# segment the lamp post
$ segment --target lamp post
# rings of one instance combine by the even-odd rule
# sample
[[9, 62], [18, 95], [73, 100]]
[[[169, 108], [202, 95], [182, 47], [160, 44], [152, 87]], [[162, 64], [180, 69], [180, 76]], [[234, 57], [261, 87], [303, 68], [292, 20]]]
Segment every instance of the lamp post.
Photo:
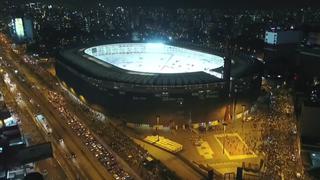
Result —
[[225, 142], [226, 134], [225, 134], [227, 123], [225, 122], [223, 122], [223, 130], [224, 134], [223, 143], [223, 155], [225, 151]]
[[245, 109], [246, 105], [243, 104], [242, 107], [242, 134], [244, 130], [245, 113]]
[[192, 122], [191, 111], [189, 113], [189, 120], [188, 124], [189, 126], [189, 130], [191, 130], [192, 126]]
[[159, 136], [158, 129], [160, 120], [160, 116], [158, 115], [156, 118], [156, 131], [157, 137], [157, 141], [159, 141]]
[[232, 111], [232, 119], [234, 123], [236, 119], [236, 112], [237, 98], [237, 93], [238, 91], [236, 87], [235, 87], [233, 96]]

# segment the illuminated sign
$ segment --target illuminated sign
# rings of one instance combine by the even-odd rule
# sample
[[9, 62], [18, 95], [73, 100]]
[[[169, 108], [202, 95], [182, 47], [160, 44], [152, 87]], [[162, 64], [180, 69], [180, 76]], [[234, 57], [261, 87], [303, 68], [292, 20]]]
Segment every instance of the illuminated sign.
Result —
[[277, 33], [275, 32], [266, 32], [265, 38], [265, 42], [268, 44], [277, 44]]
[[15, 27], [16, 33], [19, 38], [21, 38], [25, 36], [24, 31], [23, 21], [22, 18], [16, 18], [15, 21]]

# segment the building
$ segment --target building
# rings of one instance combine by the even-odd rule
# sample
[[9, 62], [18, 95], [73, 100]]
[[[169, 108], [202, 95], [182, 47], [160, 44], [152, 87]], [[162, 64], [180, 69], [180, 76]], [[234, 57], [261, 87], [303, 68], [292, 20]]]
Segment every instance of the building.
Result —
[[319, 151], [320, 149], [320, 136], [319, 129], [317, 128], [320, 121], [318, 117], [318, 115], [320, 112], [320, 106], [308, 103], [305, 102], [302, 107], [301, 110], [301, 120], [300, 124], [301, 130], [301, 135], [303, 144], [310, 144], [308, 145], [314, 144], [314, 145], [318, 144], [319, 146]]
[[307, 45], [312, 46], [320, 46], [320, 32], [311, 32], [308, 34], [308, 38]]
[[21, 130], [20, 123], [18, 119], [11, 115], [6, 106], [0, 92], [0, 179], [23, 179], [26, 174], [35, 172], [34, 162], [51, 157], [52, 157], [52, 148], [50, 143], [47, 143], [35, 145], [29, 145], [27, 140]]
[[319, 171], [320, 173], [320, 136], [319, 129], [316, 127], [319, 127], [319, 120], [318, 116], [320, 112], [320, 106], [308, 103], [304, 103], [302, 106], [301, 114], [300, 118], [301, 140], [301, 155], [303, 160], [303, 164], [305, 168], [309, 175], [315, 179], [316, 179], [320, 178]]
[[[81, 95], [85, 97], [88, 103], [98, 104], [104, 107], [112, 114], [120, 114], [135, 122], [146, 122], [161, 114], [162, 120], [170, 120], [185, 121], [191, 112], [194, 117], [193, 121], [208, 121], [218, 117], [223, 118], [222, 111], [214, 114], [213, 109], [221, 109], [225, 103], [225, 83], [222, 77], [224, 64], [223, 55], [216, 52], [211, 52], [194, 47], [186, 47], [182, 45], [167, 45], [144, 43], [114, 43], [100, 46], [70, 49], [62, 52], [56, 66], [56, 70], [58, 77], [68, 85], [77, 95]], [[260, 62], [256, 61], [249, 57], [230, 57], [233, 61], [231, 74], [233, 87], [237, 89], [237, 93], [246, 95], [250, 94], [250, 98], [253, 98], [260, 86], [261, 80]]]
[[289, 30], [291, 31], [266, 31], [265, 36], [265, 43], [273, 45], [291, 44], [295, 44], [299, 43], [302, 39], [302, 33], [299, 31]]
[[25, 18], [12, 18], [10, 23], [9, 25], [11, 37], [14, 38], [12, 39], [18, 43], [28, 42], [32, 42], [34, 38], [33, 29], [33, 23], [31, 19], [27, 18], [23, 17]]
[[309, 79], [313, 80], [313, 77], [316, 76], [320, 76], [319, 70], [318, 69], [314, 67], [319, 67], [320, 65], [320, 49], [316, 47], [301, 47], [297, 49], [298, 53], [298, 58], [297, 62], [303, 73], [303, 75]]

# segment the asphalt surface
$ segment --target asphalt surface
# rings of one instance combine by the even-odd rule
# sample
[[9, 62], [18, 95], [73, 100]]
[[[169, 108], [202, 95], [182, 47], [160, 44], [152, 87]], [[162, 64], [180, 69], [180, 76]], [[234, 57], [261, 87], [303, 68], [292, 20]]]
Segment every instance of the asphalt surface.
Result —
[[[81, 142], [79, 138], [68, 128], [63, 120], [62, 115], [58, 113], [48, 101], [45, 95], [45, 89], [41, 88], [37, 88], [31, 89], [32, 83], [39, 85], [41, 84], [33, 74], [30, 70], [15, 62], [19, 56], [15, 55], [12, 51], [6, 49], [2, 53], [3, 57], [3, 61], [10, 60], [9, 64], [13, 64], [13, 67], [5, 69], [7, 68], [3, 67], [3, 69], [11, 75], [12, 80], [16, 83], [19, 90], [24, 94], [27, 99], [31, 98], [35, 103], [40, 105], [36, 108], [32, 105], [28, 104], [29, 112], [33, 112], [38, 111], [42, 114], [45, 115], [53, 131], [52, 136], [53, 134], [52, 140], [53, 144], [57, 143], [58, 148], [54, 148], [54, 151], [61, 151], [55, 157], [63, 168], [69, 175], [68, 177], [72, 179], [80, 178], [81, 179], [111, 179], [113, 178], [109, 172], [101, 165]], [[23, 82], [13, 74], [13, 69], [17, 69], [20, 75], [20, 72], [24, 78], [25, 76], [25, 82]], [[64, 141], [64, 146], [60, 148], [56, 138], [54, 137], [63, 137]], [[73, 152], [77, 155], [76, 159], [71, 159], [71, 160], [67, 158], [69, 152]], [[64, 161], [63, 159], [68, 159]]]
[[135, 142], [140, 145], [145, 149], [153, 156], [157, 158], [163, 163], [170, 169], [177, 173], [178, 176], [182, 177], [182, 179], [189, 180], [196, 180], [203, 179], [203, 176], [202, 176], [196, 172], [190, 167], [187, 165], [181, 160], [175, 156], [163, 150], [149, 144], [137, 139], [134, 139]]

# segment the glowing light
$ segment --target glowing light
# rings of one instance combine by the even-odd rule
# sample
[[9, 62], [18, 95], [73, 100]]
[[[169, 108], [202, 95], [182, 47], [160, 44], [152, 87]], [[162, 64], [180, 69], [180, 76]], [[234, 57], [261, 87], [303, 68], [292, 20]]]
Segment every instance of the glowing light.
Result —
[[156, 52], [163, 51], [164, 47], [164, 44], [160, 43], [147, 43], [146, 46], [146, 51], [149, 52]]
[[73, 88], [70, 88], [70, 91], [74, 94], [76, 94]]
[[86, 102], [86, 98], [85, 100], [84, 96], [80, 95], [79, 97], [82, 102]]
[[68, 87], [66, 83], [63, 81], [62, 80], [62, 84], [64, 87]]
[[107, 67], [112, 65], [122, 69], [128, 70], [130, 74], [143, 73], [147, 73], [147, 75], [151, 75], [154, 73], [180, 73], [203, 72], [222, 79], [222, 75], [220, 72], [216, 72], [215, 69], [223, 67], [224, 63], [223, 58], [219, 56], [189, 49], [172, 46], [161, 43], [119, 43], [117, 44], [111, 44], [93, 47], [84, 50], [85, 56], [89, 61], [94, 61], [97, 63]]
[[21, 38], [22, 37], [24, 37], [24, 28], [22, 18], [16, 18], [15, 21], [15, 28], [17, 36]]

